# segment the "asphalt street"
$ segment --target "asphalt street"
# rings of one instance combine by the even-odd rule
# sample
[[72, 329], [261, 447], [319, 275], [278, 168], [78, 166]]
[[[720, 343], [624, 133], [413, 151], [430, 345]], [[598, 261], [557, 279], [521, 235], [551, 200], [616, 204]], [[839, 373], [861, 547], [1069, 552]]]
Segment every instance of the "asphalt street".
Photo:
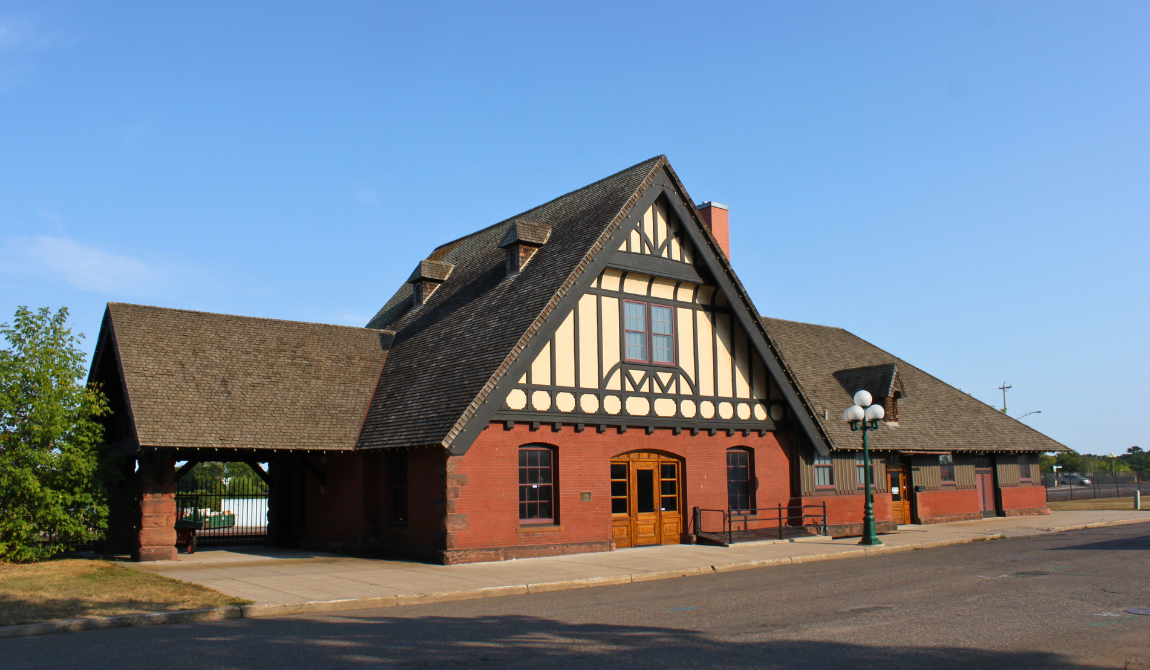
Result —
[[1150, 616], [1126, 614], [1126, 608], [1150, 608], [1150, 522], [908, 552], [868, 558], [837, 560], [581, 590], [322, 615], [118, 629], [0, 640], [0, 668], [166, 668], [362, 669], [399, 667], [588, 668], [1115, 668], [1150, 670]]

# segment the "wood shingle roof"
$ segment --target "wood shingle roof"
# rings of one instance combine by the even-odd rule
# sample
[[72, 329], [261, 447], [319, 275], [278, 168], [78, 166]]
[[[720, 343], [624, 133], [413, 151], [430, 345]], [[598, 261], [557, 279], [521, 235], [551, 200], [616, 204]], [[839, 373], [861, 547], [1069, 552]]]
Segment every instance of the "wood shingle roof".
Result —
[[[359, 441], [360, 448], [402, 447], [447, 444], [492, 380], [500, 376], [519, 343], [530, 334], [571, 277], [597, 252], [606, 232], [626, 213], [642, 188], [667, 161], [661, 155], [433, 250], [429, 259], [453, 264], [450, 279], [437, 289], [423, 305], [412, 309], [412, 285], [404, 284], [369, 323], [367, 327], [394, 330], [397, 334]], [[518, 275], [509, 277], [505, 270], [505, 251], [498, 246], [510, 235], [545, 242]]]
[[353, 449], [389, 347], [391, 333], [382, 330], [225, 315], [118, 303], [108, 304], [98, 356], [119, 355], [120, 370], [139, 444], [146, 447], [205, 448]]
[[892, 386], [896, 372], [904, 395], [898, 403], [898, 425], [884, 425], [869, 436], [871, 448], [881, 450], [924, 451], [1066, 451], [1065, 446], [883, 350], [840, 328], [760, 317], [766, 330], [835, 449], [861, 449], [861, 437], [841, 418], [843, 410], [851, 405], [854, 387], [865, 388], [877, 397]]

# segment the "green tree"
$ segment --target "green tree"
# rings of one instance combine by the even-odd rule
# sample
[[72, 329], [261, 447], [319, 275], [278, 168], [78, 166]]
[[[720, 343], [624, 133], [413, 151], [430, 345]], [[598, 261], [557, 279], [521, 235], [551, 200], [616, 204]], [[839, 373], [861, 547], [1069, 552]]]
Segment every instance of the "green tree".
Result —
[[0, 560], [25, 562], [44, 559], [69, 548], [71, 541], [80, 540], [107, 527], [107, 501], [99, 478], [97, 449], [104, 431], [97, 419], [108, 411], [103, 393], [85, 385], [85, 355], [78, 347], [80, 339], [66, 326], [68, 311], [63, 307], [53, 315], [47, 307], [33, 312], [22, 306], [16, 311], [13, 323], [0, 325], [9, 348], [0, 351]]

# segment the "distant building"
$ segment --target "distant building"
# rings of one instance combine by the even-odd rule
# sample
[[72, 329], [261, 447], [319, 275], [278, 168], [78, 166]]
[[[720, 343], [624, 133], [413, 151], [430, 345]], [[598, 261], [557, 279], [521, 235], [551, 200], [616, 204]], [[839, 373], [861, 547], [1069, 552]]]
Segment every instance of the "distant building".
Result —
[[[1037, 455], [1065, 447], [843, 330], [760, 317], [730, 263], [726, 208], [713, 202], [695, 206], [664, 157], [660, 156], [433, 250], [365, 328], [290, 322], [112, 303], [107, 308], [89, 380], [101, 383], [113, 404], [107, 427], [126, 479], [115, 486], [109, 546], [147, 560], [174, 558], [176, 462], [241, 461], [269, 464], [270, 500], [268, 540], [275, 545], [351, 551], [454, 564], [714, 539], [729, 513], [738, 530], [782, 526], [792, 534], [826, 510], [826, 530], [835, 535], [859, 533], [863, 506], [860, 440], [839, 418], [856, 390], [867, 389], [887, 410], [886, 424], [872, 434], [878, 528], [1002, 515], [1049, 513], [1037, 470]], [[771, 252], [741, 248], [734, 255], [769, 264]]]

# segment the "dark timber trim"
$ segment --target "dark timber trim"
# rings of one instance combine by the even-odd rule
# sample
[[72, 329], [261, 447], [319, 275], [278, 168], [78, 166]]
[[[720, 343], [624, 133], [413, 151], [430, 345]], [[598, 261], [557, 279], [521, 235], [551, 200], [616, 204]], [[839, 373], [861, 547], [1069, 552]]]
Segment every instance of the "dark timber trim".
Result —
[[629, 272], [646, 274], [651, 276], [690, 282], [698, 284], [710, 283], [709, 279], [699, 272], [693, 265], [660, 257], [627, 252], [615, 251], [607, 267]]
[[797, 382], [783, 365], [781, 357], [769, 339], [751, 299], [742, 286], [714, 237], [705, 227], [690, 197], [665, 159], [658, 163], [593, 247], [594, 255], [589, 254], [557, 293], [553, 302], [525, 334], [520, 348], [509, 353], [508, 362], [493, 374], [491, 386], [484, 389], [445, 438], [443, 444], [452, 455], [463, 455], [500, 409], [507, 395], [527, 371], [535, 357], [548, 344], [568, 313], [577, 307], [580, 298], [620, 252], [619, 248], [646, 211], [662, 196], [681, 224], [682, 232], [714, 278], [714, 283], [726, 296], [734, 318], [728, 320], [730, 326], [737, 322], [753, 342], [769, 373], [777, 380], [787, 380], [779, 385], [785, 400], [796, 416], [803, 431], [821, 454], [829, 453], [830, 440], [814, 419], [813, 410], [798, 391]]
[[651, 188], [654, 184], [667, 178], [660, 172], [667, 163], [660, 162], [637, 192], [640, 196], [628, 204], [626, 213], [606, 238], [598, 252], [582, 267], [575, 270], [578, 276], [562, 295], [542, 323], [538, 324], [528, 341], [454, 437], [443, 442], [451, 454], [457, 456], [465, 454], [479, 434], [501, 407], [507, 395], [529, 369], [532, 362], [552, 337], [568, 313], [577, 307], [578, 302], [604, 270], [624, 239], [629, 235], [631, 228], [662, 193], [662, 188]]

